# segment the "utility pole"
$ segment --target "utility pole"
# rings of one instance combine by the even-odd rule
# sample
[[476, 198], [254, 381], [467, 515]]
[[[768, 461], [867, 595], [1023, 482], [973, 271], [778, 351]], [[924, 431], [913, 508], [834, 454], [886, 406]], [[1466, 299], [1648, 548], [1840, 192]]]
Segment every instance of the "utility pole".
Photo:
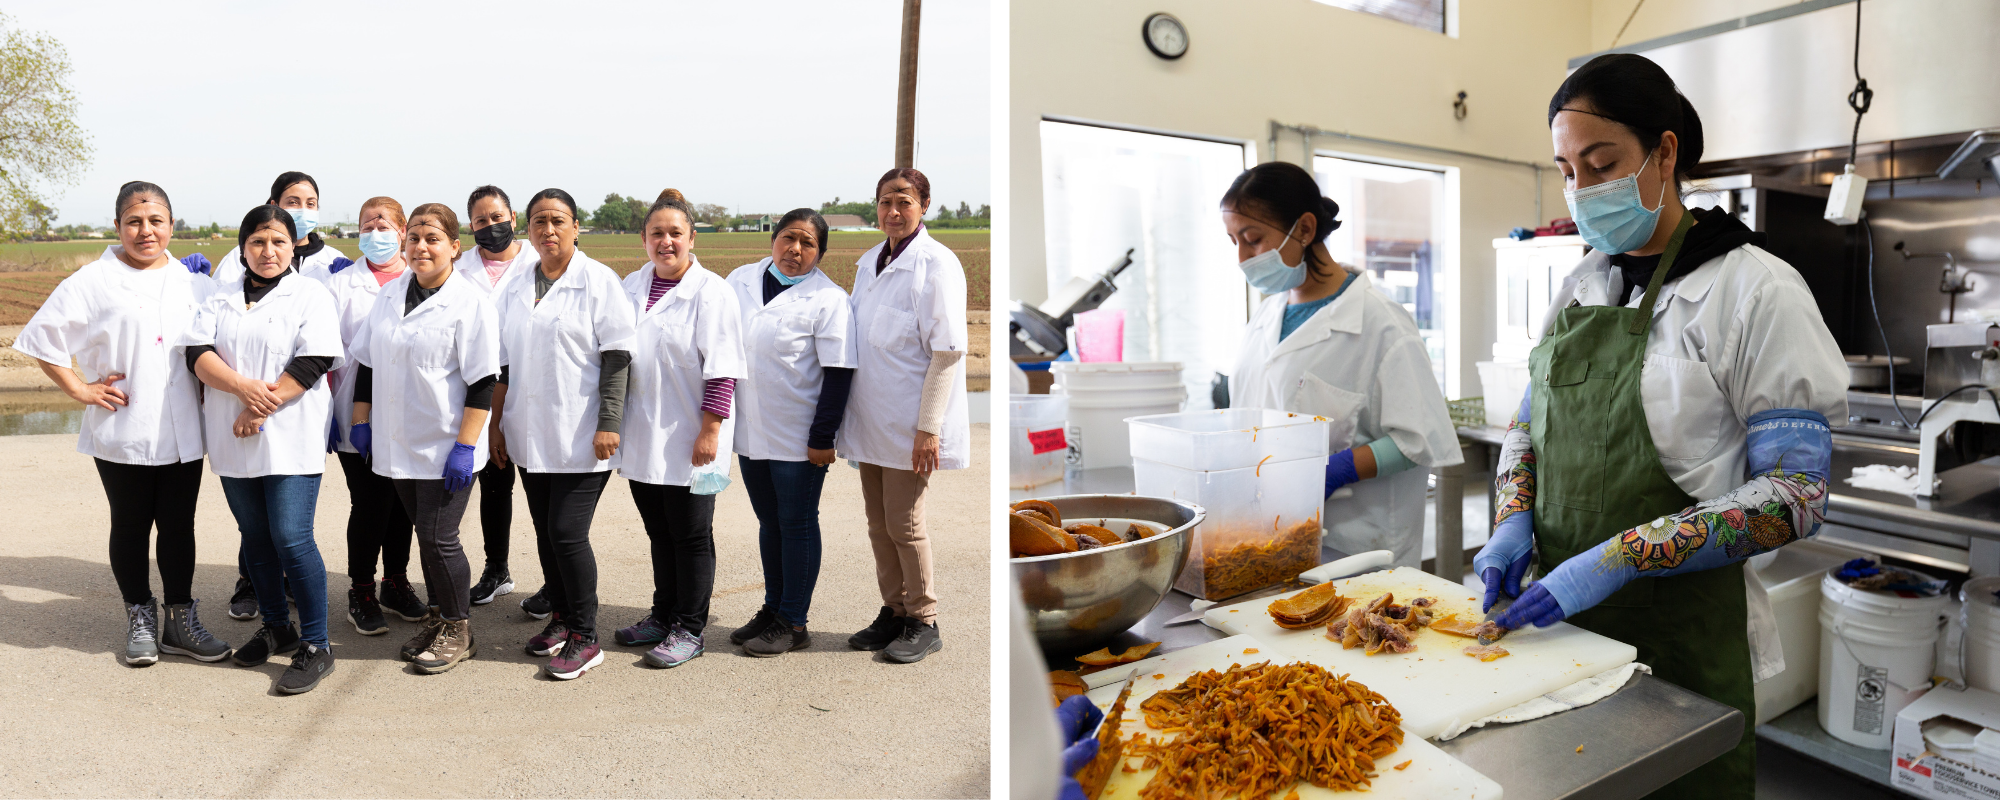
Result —
[[895, 167], [906, 168], [914, 166], [914, 119], [917, 78], [921, 0], [903, 0], [903, 14], [896, 126]]

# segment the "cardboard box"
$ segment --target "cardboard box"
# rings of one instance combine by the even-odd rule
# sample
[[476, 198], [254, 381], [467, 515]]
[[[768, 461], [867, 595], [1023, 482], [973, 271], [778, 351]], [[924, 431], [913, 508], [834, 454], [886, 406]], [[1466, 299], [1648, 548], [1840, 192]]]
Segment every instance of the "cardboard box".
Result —
[[1987, 729], [1977, 737], [1984, 743], [1995, 739], [2000, 728], [2000, 694], [1977, 689], [1959, 690], [1940, 685], [1909, 705], [1897, 715], [1891, 749], [1891, 783], [1898, 789], [1918, 796], [1940, 800], [2000, 800], [2000, 755], [1990, 747], [1933, 752], [1924, 739], [1924, 724], [1946, 716]]

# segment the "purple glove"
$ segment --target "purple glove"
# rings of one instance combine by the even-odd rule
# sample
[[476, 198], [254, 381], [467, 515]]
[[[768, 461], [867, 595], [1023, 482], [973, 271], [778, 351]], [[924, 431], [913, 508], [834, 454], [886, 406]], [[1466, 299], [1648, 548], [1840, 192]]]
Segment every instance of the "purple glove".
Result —
[[1331, 456], [1327, 465], [1324, 496], [1330, 496], [1340, 488], [1356, 482], [1360, 479], [1355, 465], [1353, 449], [1349, 448]]
[[202, 254], [197, 252], [181, 258], [180, 262], [187, 268], [190, 273], [212, 274], [212, 266], [208, 259]]
[[1509, 630], [1521, 629], [1531, 623], [1537, 627], [1547, 627], [1564, 620], [1566, 616], [1557, 600], [1542, 583], [1536, 583], [1520, 594], [1520, 598], [1493, 621]]
[[369, 424], [364, 422], [352, 425], [349, 435], [349, 439], [359, 454], [366, 459], [372, 457], [372, 435]]
[[344, 257], [336, 257], [336, 259], [329, 264], [329, 274], [337, 274], [343, 269], [353, 264], [353, 261]]
[[1059, 731], [1065, 744], [1058, 800], [1084, 800], [1085, 794], [1073, 775], [1096, 757], [1100, 744], [1094, 734], [1105, 715], [1086, 697], [1078, 695], [1067, 698], [1057, 707], [1056, 714]]
[[472, 484], [476, 470], [474, 463], [475, 446], [456, 443], [450, 453], [442, 476], [446, 482], [446, 492], [456, 493], [467, 488]]
[[1485, 594], [1482, 606], [1482, 612], [1490, 610], [1503, 592], [1508, 598], [1519, 598], [1522, 592], [1520, 582], [1529, 566], [1531, 553], [1524, 553], [1509, 565], [1505, 572], [1496, 567], [1489, 567], [1482, 574], [1485, 586]]
[[330, 421], [327, 443], [327, 453], [331, 454], [337, 452], [337, 448], [342, 440], [339, 429], [337, 419]]

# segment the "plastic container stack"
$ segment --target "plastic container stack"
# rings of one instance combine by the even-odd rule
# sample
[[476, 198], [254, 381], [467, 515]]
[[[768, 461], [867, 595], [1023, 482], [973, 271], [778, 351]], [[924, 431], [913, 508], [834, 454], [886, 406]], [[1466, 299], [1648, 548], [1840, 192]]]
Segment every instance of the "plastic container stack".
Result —
[[1072, 464], [1081, 469], [1127, 466], [1132, 462], [1125, 418], [1141, 415], [1170, 414], [1181, 410], [1188, 393], [1181, 381], [1182, 365], [1178, 362], [1055, 362], [1049, 367], [1055, 383], [1050, 392], [1068, 397], [1067, 438], [1076, 455]]
[[1069, 448], [1065, 433], [1068, 404], [1068, 397], [1057, 395], [1013, 394], [1010, 398], [1009, 412], [1010, 434], [1010, 489], [1028, 489], [1063, 479]]

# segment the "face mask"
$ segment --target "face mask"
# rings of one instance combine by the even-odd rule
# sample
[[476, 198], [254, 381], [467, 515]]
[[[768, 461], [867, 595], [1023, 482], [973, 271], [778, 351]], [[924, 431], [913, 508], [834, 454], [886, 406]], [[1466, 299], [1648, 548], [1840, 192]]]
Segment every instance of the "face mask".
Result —
[[[1664, 204], [1665, 184], [1664, 179], [1659, 207], [1649, 210], [1645, 208], [1637, 183], [1638, 172], [1620, 179], [1578, 190], [1565, 190], [1564, 195], [1579, 234], [1593, 249], [1609, 254], [1625, 253], [1643, 246], [1654, 233]], [[1650, 153], [1639, 171], [1650, 163]]]
[[791, 286], [796, 285], [810, 276], [810, 272], [797, 277], [792, 277], [784, 274], [774, 262], [768, 266], [769, 273], [781, 283], [786, 286]]
[[319, 217], [317, 209], [301, 208], [288, 210], [295, 223], [298, 238], [305, 238], [316, 229]]
[[394, 259], [398, 252], [400, 244], [400, 236], [394, 231], [362, 232], [359, 237], [359, 246], [364, 256], [370, 263], [378, 265], [386, 264]]
[[475, 229], [472, 236], [479, 248], [490, 253], [500, 253], [510, 246], [514, 238], [514, 231], [512, 221], [494, 223], [483, 228]]
[[1240, 262], [1239, 266], [1250, 286], [1267, 295], [1273, 295], [1289, 291], [1301, 285], [1305, 278], [1305, 264], [1303, 260], [1296, 266], [1284, 265], [1280, 254], [1282, 247], [1288, 242], [1292, 233], [1288, 230], [1285, 240], [1278, 246]]

